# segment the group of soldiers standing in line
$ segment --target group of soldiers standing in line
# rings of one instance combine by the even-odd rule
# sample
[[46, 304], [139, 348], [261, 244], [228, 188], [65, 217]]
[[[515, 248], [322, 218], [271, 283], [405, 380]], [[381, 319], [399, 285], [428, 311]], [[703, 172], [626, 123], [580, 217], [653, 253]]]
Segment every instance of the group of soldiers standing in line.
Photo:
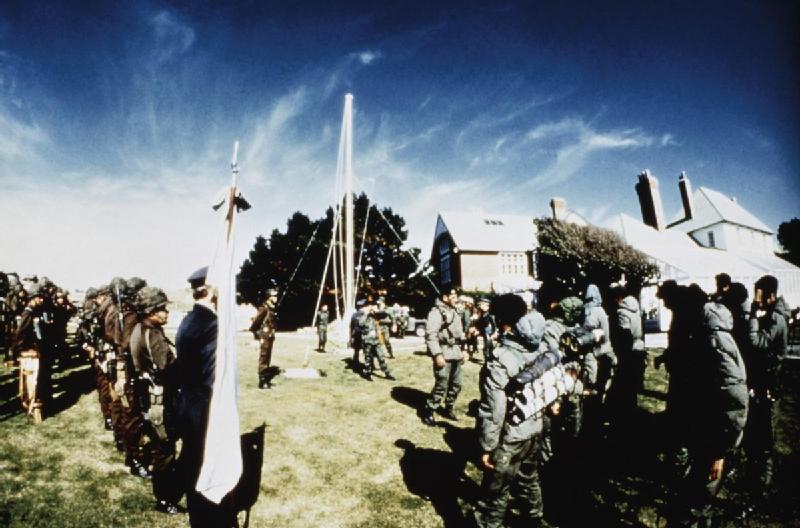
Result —
[[[587, 522], [591, 517], [576, 515], [575, 506], [585, 505], [590, 483], [575, 477], [587, 474], [575, 465], [587, 453], [596, 453], [600, 436], [613, 433], [629, 441], [636, 436], [637, 395], [643, 388], [647, 360], [640, 307], [634, 295], [621, 285], [610, 286], [612, 316], [607, 315], [597, 286], [589, 284], [583, 299], [575, 297], [558, 298], [544, 289], [539, 292], [539, 311], [517, 294], [500, 295], [478, 309], [470, 327], [458, 308], [459, 299], [455, 291], [444, 292], [428, 315], [426, 343], [433, 360], [434, 387], [420, 412], [424, 424], [436, 426], [435, 413], [455, 421], [454, 405], [462, 387], [461, 365], [471, 357], [465, 344], [470, 333], [485, 336], [484, 361], [479, 377], [480, 400], [476, 422], [484, 476], [474, 518], [478, 527], [505, 527], [512, 493], [526, 527]], [[667, 460], [674, 473], [667, 515], [668, 526], [702, 526], [712, 518], [712, 504], [733, 459], [740, 461], [742, 470], [749, 478], [750, 509], [757, 506], [771, 486], [774, 439], [772, 410], [777, 394], [778, 369], [787, 351], [789, 313], [774, 277], [768, 275], [755, 282], [753, 303], [747, 303], [747, 288], [720, 274], [717, 291], [709, 296], [696, 285], [682, 286], [666, 280], [657, 291], [672, 314], [668, 348], [654, 365], [665, 364], [669, 375], [666, 416]], [[544, 466], [558, 464], [552, 485], [558, 489], [546, 495], [563, 504], [548, 508], [548, 522], [544, 517], [540, 474]]]
[[[206, 424], [214, 373], [217, 334], [215, 290], [205, 285], [207, 268], [201, 268], [189, 278], [195, 303], [194, 309], [183, 319], [174, 344], [165, 336], [164, 327], [168, 320], [168, 299], [163, 290], [148, 285], [144, 279], [115, 277], [106, 285], [88, 289], [79, 312], [70, 302], [65, 293], [47, 280], [5, 281], [0, 284], [8, 286], [3, 297], [3, 338], [8, 340], [13, 358], [19, 361], [22, 405], [38, 421], [49, 412], [51, 367], [64, 343], [67, 321], [77, 313], [78, 320], [75, 341], [85, 352], [93, 368], [104, 429], [113, 432], [114, 443], [131, 475], [151, 481], [156, 510], [168, 514], [182, 513], [178, 503], [185, 493], [191, 526], [226, 527], [235, 526], [235, 513], [228, 504], [213, 504], [195, 490], [203, 457]], [[183, 440], [180, 458], [176, 456], [177, 439]]]

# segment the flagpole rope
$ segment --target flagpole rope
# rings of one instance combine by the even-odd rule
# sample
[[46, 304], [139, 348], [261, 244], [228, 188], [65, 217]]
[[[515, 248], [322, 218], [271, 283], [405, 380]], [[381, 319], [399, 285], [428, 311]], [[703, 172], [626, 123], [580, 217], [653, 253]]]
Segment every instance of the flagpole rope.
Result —
[[284, 290], [275, 308], [276, 315], [289, 289], [289, 286], [292, 284], [293, 280], [303, 261], [312, 243], [315, 239], [317, 233], [319, 229], [322, 224], [321, 220], [317, 225], [308, 242], [306, 245], [305, 249], [300, 258], [284, 288]]
[[[380, 208], [376, 207], [376, 209], [380, 215], [397, 238], [400, 244], [401, 250], [411, 257], [412, 259], [417, 265], [419, 267], [421, 263], [410, 251], [402, 249], [403, 240], [393, 226], [388, 220], [383, 213]], [[431, 285], [438, 296], [441, 296], [441, 292], [429, 276], [423, 273], [423, 274]]]
[[365, 240], [368, 224], [371, 206], [368, 198], [367, 201], [367, 207], [365, 217], [364, 227], [362, 233], [362, 238], [358, 261], [357, 266], [357, 271], [354, 290], [354, 299], [357, 299], [361, 273], [362, 259], [365, 247]]

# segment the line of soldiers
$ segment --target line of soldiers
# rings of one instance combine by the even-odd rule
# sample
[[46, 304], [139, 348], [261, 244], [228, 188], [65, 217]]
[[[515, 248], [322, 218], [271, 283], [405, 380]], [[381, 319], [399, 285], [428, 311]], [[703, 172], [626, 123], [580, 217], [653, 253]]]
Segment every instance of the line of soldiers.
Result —
[[[454, 405], [461, 389], [461, 366], [469, 357], [469, 349], [462, 346], [475, 322], [487, 314], [486, 326], [497, 331], [488, 336], [484, 363], [479, 378], [481, 396], [477, 421], [484, 476], [475, 518], [478, 527], [504, 527], [512, 489], [527, 526], [546, 526], [539, 475], [545, 463], [558, 465], [555, 474], [568, 476], [552, 483], [558, 490], [550, 495], [562, 503], [551, 511], [570, 512], [569, 504], [583, 504], [592, 483], [571, 478], [582, 473], [575, 466], [581, 455], [596, 449], [598, 439], [612, 431], [628, 436], [636, 425], [637, 395], [642, 389], [647, 362], [641, 312], [636, 298], [621, 285], [610, 287], [613, 311], [611, 318], [605, 312], [598, 287], [589, 284], [583, 299], [572, 297], [559, 299], [542, 290], [539, 303], [547, 319], [515, 294], [496, 296], [489, 310], [482, 306], [467, 326], [455, 291], [445, 292], [428, 315], [426, 343], [433, 360], [434, 386], [420, 413], [423, 423], [435, 426], [434, 412], [455, 421]], [[680, 465], [668, 514], [668, 526], [698, 526], [711, 518], [711, 504], [722, 483], [727, 465], [741, 441], [754, 477], [751, 488], [755, 495], [764, 495], [771, 481], [774, 438], [772, 410], [777, 393], [779, 365], [786, 352], [788, 311], [775, 278], [767, 275], [755, 283], [753, 305], [745, 305], [747, 289], [721, 274], [716, 294], [709, 296], [695, 285], [681, 286], [666, 280], [657, 293], [674, 313], [667, 350], [657, 363], [666, 362], [670, 377], [667, 413], [668, 451], [684, 455], [673, 459]], [[551, 379], [554, 365], [571, 378], [568, 383]], [[534, 406], [531, 398], [542, 398], [547, 404]], [[535, 411], [518, 413], [527, 407]]]
[[125, 463], [132, 475], [151, 480], [156, 510], [169, 514], [180, 513], [177, 503], [183, 494], [176, 459], [177, 432], [174, 411], [178, 380], [176, 356], [163, 328], [168, 318], [168, 298], [162, 290], [148, 285], [143, 279], [114, 277], [108, 285], [88, 289], [81, 312], [78, 334], [82, 347], [87, 353], [94, 370], [99, 402], [105, 429], [113, 432], [116, 449], [125, 454]]
[[[667, 410], [671, 435], [671, 461], [674, 475], [687, 475], [677, 503], [683, 509], [677, 515], [697, 522], [710, 516], [710, 502], [721, 487], [727, 460], [736, 459], [734, 450], [741, 445], [739, 456], [749, 497], [742, 512], [743, 516], [762, 506], [771, 489], [773, 472], [774, 432], [774, 407], [779, 394], [781, 366], [787, 352], [790, 311], [786, 302], [778, 293], [778, 280], [767, 274], [754, 284], [752, 302], [748, 302], [748, 288], [740, 283], [732, 283], [729, 275], [723, 273], [716, 277], [717, 291], [708, 297], [697, 285], [681, 286], [666, 280], [658, 294], [673, 314], [669, 335], [669, 346], [656, 364], [665, 364], [669, 374]], [[710, 296], [720, 314], [714, 344], [736, 359], [736, 368], [717, 371], [712, 378], [699, 379], [695, 354], [708, 338], [701, 325], [701, 314]], [[725, 413], [710, 417], [698, 411], [698, 395], [702, 399], [709, 388], [727, 391], [726, 407], [719, 409]], [[711, 463], [710, 475], [705, 471]]]
[[0, 273], [0, 345], [4, 350], [4, 360], [7, 368], [12, 368], [18, 364], [20, 373], [20, 396], [23, 408], [35, 423], [41, 422], [53, 397], [51, 378], [54, 362], [66, 359], [69, 351], [66, 342], [68, 322], [77, 311], [69, 299], [68, 293], [45, 277], [30, 277], [20, 280], [17, 273]]

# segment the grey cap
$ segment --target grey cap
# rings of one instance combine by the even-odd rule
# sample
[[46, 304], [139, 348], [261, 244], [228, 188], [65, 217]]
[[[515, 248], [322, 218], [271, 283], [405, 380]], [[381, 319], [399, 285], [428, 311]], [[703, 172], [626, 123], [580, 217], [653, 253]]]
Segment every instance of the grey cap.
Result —
[[148, 314], [153, 312], [160, 308], [166, 307], [169, 301], [165, 293], [160, 288], [149, 286], [144, 286], [136, 295], [134, 301], [137, 310], [144, 314]]
[[205, 285], [208, 271], [208, 266], [204, 266], [191, 274], [187, 279], [192, 289], [196, 289], [201, 287]]

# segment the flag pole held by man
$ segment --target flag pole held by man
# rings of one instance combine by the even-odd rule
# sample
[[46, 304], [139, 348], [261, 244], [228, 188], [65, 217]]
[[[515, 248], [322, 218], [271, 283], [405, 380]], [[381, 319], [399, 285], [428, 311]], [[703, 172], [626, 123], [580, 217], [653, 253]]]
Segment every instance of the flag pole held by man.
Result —
[[249, 205], [237, 191], [237, 166], [238, 145], [236, 141], [231, 163], [232, 181], [225, 198], [214, 206], [221, 216], [220, 232], [211, 264], [195, 272], [189, 279], [196, 305], [179, 326], [176, 342], [182, 375], [180, 407], [184, 432], [184, 444], [181, 455], [187, 475], [187, 503], [191, 526], [236, 526], [235, 512], [231, 505], [230, 495], [242, 473], [242, 461], [237, 404], [237, 359], [236, 346], [234, 257], [236, 212], [248, 209]]

